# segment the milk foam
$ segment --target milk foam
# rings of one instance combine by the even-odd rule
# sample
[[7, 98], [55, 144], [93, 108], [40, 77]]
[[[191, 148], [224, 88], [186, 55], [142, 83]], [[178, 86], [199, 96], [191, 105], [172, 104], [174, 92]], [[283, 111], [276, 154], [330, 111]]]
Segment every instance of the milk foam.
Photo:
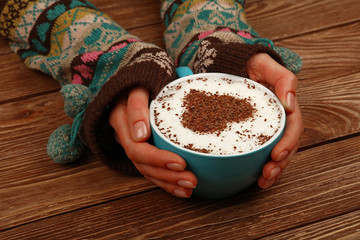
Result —
[[[259, 86], [248, 80], [240, 78], [235, 80], [220, 78], [216, 76], [205, 77], [207, 78], [190, 79], [169, 86], [164, 89], [152, 103], [152, 109], [154, 112], [155, 123], [162, 134], [171, 141], [184, 147], [194, 150], [205, 149], [211, 154], [218, 155], [224, 155], [247, 152], [259, 148], [279, 130], [283, 113], [280, 107], [280, 103], [275, 99], [273, 94], [264, 92]], [[183, 102], [185, 97], [189, 93], [191, 89], [201, 90], [207, 93], [232, 96], [241, 99], [245, 98], [256, 109], [253, 116], [244, 121], [237, 123], [236, 122], [228, 123], [226, 129], [218, 133], [199, 133], [184, 127], [181, 122], [181, 117], [185, 110]]]

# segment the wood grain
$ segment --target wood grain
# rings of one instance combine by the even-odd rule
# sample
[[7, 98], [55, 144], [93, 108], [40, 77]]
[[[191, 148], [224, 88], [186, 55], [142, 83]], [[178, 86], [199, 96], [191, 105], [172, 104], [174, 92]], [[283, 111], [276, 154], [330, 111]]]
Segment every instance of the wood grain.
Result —
[[293, 0], [289, 1], [279, 0], [275, 0], [271, 1], [247, 1], [246, 8], [247, 18], [249, 22], [261, 36], [276, 40], [281, 38], [285, 38], [297, 35], [300, 35], [350, 23], [360, 20], [360, 2], [352, 0], [337, 1], [329, 0], [316, 1], [308, 0]]
[[[335, 138], [353, 134], [359, 131], [360, 125], [360, 110], [359, 81], [360, 75], [358, 73], [351, 75], [328, 80], [309, 82], [311, 81], [300, 81], [298, 96], [303, 115], [305, 126], [305, 133], [303, 137], [302, 146], [306, 146]], [[4, 150], [0, 151], [4, 160], [15, 155], [18, 159], [24, 162], [28, 161], [27, 154], [17, 151], [20, 147], [13, 144], [26, 137], [26, 142], [38, 143], [40, 148], [33, 149], [32, 153], [37, 155], [40, 150], [45, 155], [45, 147], [49, 134], [60, 125], [67, 123], [71, 123], [71, 119], [66, 117], [63, 111], [63, 100], [59, 93], [55, 93], [19, 102], [5, 104], [0, 107], [0, 131], [3, 140], [0, 144]], [[14, 164], [9, 162], [10, 165]]]
[[350, 240], [351, 239], [355, 240], [360, 238], [360, 210], [346, 214], [342, 215], [322, 221], [309, 224], [305, 226], [293, 229], [266, 237], [260, 239], [263, 240], [271, 239], [284, 240], [291, 240], [300, 239], [304, 240], [308, 239], [314, 240], [327, 239], [325, 240], [340, 239], [344, 240], [346, 239]]
[[360, 72], [360, 44], [358, 31], [360, 31], [360, 20], [358, 22], [309, 34], [285, 40], [275, 41], [276, 45], [289, 48], [301, 56], [303, 63], [303, 70], [297, 75], [301, 82], [304, 80], [313, 82], [321, 81], [325, 79], [334, 78], [346, 75]]
[[[7, 214], [7, 218], [0, 221], [0, 227], [5, 228], [59, 213], [84, 206], [91, 205], [101, 202], [106, 195], [110, 199], [114, 199], [120, 196], [129, 195], [153, 187], [141, 179], [131, 180], [128, 185], [123, 182], [129, 179], [114, 173], [88, 155], [83, 158], [84, 162], [74, 166], [60, 166], [53, 163], [46, 154], [46, 145], [49, 134], [60, 125], [72, 122], [63, 114], [63, 100], [58, 92], [24, 100], [0, 105], [0, 153], [2, 157], [2, 168], [0, 168], [0, 199], [3, 199], [1, 211]], [[358, 84], [359, 74], [328, 80], [325, 85], [322, 81], [311, 83], [307, 81], [301, 83], [299, 98], [303, 113], [305, 126], [305, 133], [302, 139], [302, 146], [306, 146], [359, 131], [360, 111], [359, 85]], [[29, 196], [36, 197], [38, 203], [28, 202]], [[96, 187], [86, 184], [90, 179], [97, 182]], [[85, 191], [89, 195], [85, 200], [83, 197]], [[71, 198], [67, 193], [72, 192]], [[117, 195], [113, 192], [117, 188]], [[17, 200], [14, 205], [14, 196]], [[348, 82], [344, 87], [343, 82]], [[21, 191], [21, 194], [14, 194]], [[71, 175], [71, 178], [65, 177]]]
[[[101, 163], [91, 162], [76, 167], [68, 166], [64, 169], [53, 164], [47, 156], [45, 148], [48, 136], [57, 126], [72, 121], [63, 114], [63, 102], [59, 93], [52, 93], [26, 100], [13, 102], [1, 105], [0, 110], [0, 131], [1, 135], [0, 152], [2, 156], [1, 185], [3, 199], [11, 199], [7, 204], [13, 203], [11, 197], [20, 186], [25, 195], [30, 192], [35, 195], [40, 195], [44, 198], [38, 199], [39, 203], [47, 203], [49, 198], [61, 203], [56, 205], [56, 209], [44, 208], [40, 205], [31, 205], [26, 198], [16, 201], [21, 208], [17, 211], [6, 212], [9, 217], [2, 223], [7, 227], [33, 220], [58, 214], [68, 210], [101, 202], [102, 197], [113, 192], [113, 187], [106, 186], [107, 178], [120, 183], [124, 180], [108, 173], [100, 180], [102, 191], [100, 199], [97, 194], [85, 200], [80, 200], [84, 190], [82, 185], [84, 181], [78, 179], [93, 178], [82, 174], [89, 170], [90, 176], [98, 174], [107, 169]], [[335, 78], [312, 81], [300, 81], [299, 92], [299, 99], [304, 117], [305, 133], [302, 139], [302, 146], [309, 146], [324, 141], [355, 133], [359, 131], [359, 82], [360, 77], [358, 73]], [[67, 202], [59, 198], [59, 194], [67, 198], [68, 186], [51, 191], [46, 196], [43, 189], [54, 188], [61, 182], [64, 175], [70, 173], [75, 175], [74, 179], [70, 178], [66, 181], [77, 181], [80, 185], [73, 185], [71, 190], [74, 194], [72, 200]], [[109, 195], [110, 199], [140, 191], [144, 182], [140, 183], [140, 188], [134, 187], [127, 192], [119, 190], [119, 195]], [[35, 192], [30, 186], [38, 186]], [[91, 186], [86, 186], [85, 190], [90, 191]], [[31, 213], [28, 212], [29, 206], [33, 209]], [[150, 186], [145, 184], [145, 189]]]
[[[335, 217], [342, 213], [350, 213], [359, 209], [360, 185], [360, 176], [356, 173], [360, 172], [360, 136], [353, 139], [334, 143], [307, 150], [299, 153], [283, 174], [281, 179], [273, 188], [261, 191], [256, 188], [252, 188], [238, 196], [225, 200], [217, 201], [194, 198], [189, 200], [176, 199], [160, 190], [150, 192], [56, 216], [17, 227], [1, 233], [9, 239], [26, 238], [34, 238], [50, 236], [54, 238], [107, 238], [126, 239], [130, 238], [143, 239], [192, 239], [227, 238], [231, 239], [254, 238], [262, 237], [303, 225]], [[325, 161], [330, 157], [342, 161]]]
[[31, 70], [25, 66], [18, 56], [14, 54], [10, 54], [6, 55], [0, 55], [0, 74], [1, 78], [0, 85], [0, 104], [6, 102], [15, 100], [23, 98], [28, 96], [57, 91], [60, 89], [60, 85], [54, 80], [48, 76], [44, 74], [37, 71]]
[[92, 0], [91, 2], [101, 11], [109, 15], [113, 20], [126, 29], [130, 30], [134, 28], [143, 27], [149, 25], [157, 24], [161, 22], [160, 11], [161, 4], [159, 0], [140, 0], [124, 1], [102, 0]]
[[142, 178], [129, 177], [121, 175], [110, 169], [91, 155], [87, 154], [76, 164], [62, 165], [55, 164], [47, 155], [46, 150], [47, 140], [52, 131], [63, 124], [72, 122], [63, 112], [63, 100], [59, 93], [53, 93], [27, 100], [14, 102], [0, 105], [0, 154], [1, 158], [0, 179], [0, 230], [30, 221], [91, 205], [150, 189], [155, 187]]
[[[275, 239], [332, 239], [353, 240], [359, 238], [360, 182], [360, 93], [360, 1], [354, 0], [337, 1], [333, 0], [314, 1], [308, 0], [254, 0], [247, 1], [246, 10], [248, 20], [261, 35], [273, 39], [276, 45], [290, 48], [302, 57], [304, 67], [298, 76], [299, 80], [298, 97], [304, 120], [305, 131], [301, 141], [301, 150], [282, 174], [280, 179], [271, 189], [261, 190], [254, 186], [233, 198], [217, 201], [197, 198], [177, 199], [142, 178], [133, 178], [121, 175], [107, 168], [90, 153], [86, 153], [77, 163], [65, 165], [54, 164], [46, 154], [46, 143], [51, 132], [64, 123], [72, 122], [63, 112], [63, 100], [58, 92], [60, 85], [46, 75], [27, 69], [16, 55], [12, 53], [5, 40], [0, 41], [0, 239], [87, 239], [248, 239], [252, 238]], [[162, 34], [164, 27], [159, 16], [160, 0], [117, 1], [113, 0], [91, 0], [95, 5], [132, 33], [147, 41], [163, 47]]]
[[360, 131], [360, 72], [357, 73], [327, 80], [305, 81], [300, 81], [297, 94], [303, 117], [305, 131], [301, 139], [301, 146], [303, 147], [340, 137], [357, 133]]
[[9, 44], [8, 43], [5, 39], [1, 38], [0, 39], [0, 56], [3, 55], [9, 54], [14, 52], [9, 48]]

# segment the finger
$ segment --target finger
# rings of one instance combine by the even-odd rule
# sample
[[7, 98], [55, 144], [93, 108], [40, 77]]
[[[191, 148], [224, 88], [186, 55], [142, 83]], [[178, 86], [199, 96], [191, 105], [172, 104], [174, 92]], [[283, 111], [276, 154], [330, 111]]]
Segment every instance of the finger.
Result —
[[171, 184], [175, 186], [192, 189], [195, 188], [197, 184], [197, 180], [194, 174], [189, 171], [175, 171], [167, 169], [154, 167], [148, 165], [142, 164], [135, 164], [138, 170], [147, 178], [151, 177], [160, 181], [165, 182]]
[[132, 139], [135, 141], [146, 141], [150, 136], [149, 110], [148, 106], [149, 104], [149, 94], [147, 89], [138, 87], [132, 90], [131, 91], [128, 97], [127, 106], [126, 113], [127, 111], [128, 123], [130, 127]]
[[158, 179], [149, 177], [146, 177], [147, 179], [155, 184], [169, 193], [177, 197], [185, 198], [189, 198], [192, 194], [192, 189], [184, 188], [178, 186], [165, 182], [159, 181]]
[[287, 157], [293, 150], [297, 145], [301, 136], [302, 135], [304, 130], [303, 125], [301, 112], [296, 98], [295, 101], [295, 109], [293, 113], [287, 115], [285, 131], [283, 136], [280, 141], [276, 144], [271, 153], [271, 158], [276, 161], [281, 161]]
[[116, 138], [119, 144], [122, 145], [128, 156], [131, 160], [136, 162], [154, 167], [165, 168], [176, 171], [183, 171], [186, 167], [186, 162], [178, 155], [172, 152], [164, 150], [159, 149], [150, 144], [146, 142], [136, 142], [131, 138], [131, 134], [128, 121], [126, 105], [122, 104], [118, 104], [113, 110], [110, 117], [110, 124], [114, 129], [116, 133]]
[[184, 171], [186, 164], [182, 158], [176, 154], [169, 151], [161, 150], [145, 142], [135, 142], [130, 136], [129, 122], [127, 120], [127, 106], [124, 104], [120, 104], [116, 106], [111, 114], [111, 124], [117, 133], [116, 137], [118, 142], [123, 146], [128, 156], [133, 162], [137, 169], [147, 178], [160, 187], [172, 194], [179, 197], [188, 197], [192, 195], [192, 190], [197, 184], [197, 180], [194, 174], [189, 171]]
[[284, 169], [291, 161], [294, 155], [297, 151], [297, 146], [293, 151], [287, 158], [280, 162], [278, 162], [272, 161], [266, 164], [263, 169], [263, 173], [258, 177], [258, 186], [264, 189], [271, 187], [279, 178], [281, 174]]
[[263, 175], [261, 175], [258, 179], [258, 186], [263, 189], [266, 189], [270, 187], [274, 184], [276, 180], [274, 179], [268, 180], [263, 177]]
[[267, 54], [262, 53], [254, 55], [250, 58], [247, 64], [247, 71], [250, 78], [256, 81], [263, 82], [269, 84], [275, 88], [275, 92], [277, 96], [285, 108], [286, 111], [290, 113], [294, 111], [295, 105], [294, 101], [296, 94], [296, 90], [298, 83], [298, 81], [295, 75], [277, 62]]
[[126, 108], [127, 100], [122, 100], [124, 101], [118, 101], [113, 108], [110, 114], [109, 118], [109, 122], [111, 126], [115, 131], [115, 138], [118, 143], [123, 146], [128, 144], [133, 141], [131, 140], [133, 139], [129, 138], [130, 133], [128, 129], [128, 124], [126, 112]]
[[171, 170], [176, 171], [184, 171], [186, 167], [186, 163], [183, 158], [176, 154], [170, 151], [158, 149], [158, 148], [146, 142], [142, 143], [135, 143], [128, 145], [123, 145], [128, 157], [133, 161], [137, 163], [146, 165], [158, 168], [162, 168]]
[[159, 149], [152, 145], [146, 142], [140, 142], [142, 143], [135, 142], [131, 140], [125, 136], [124, 131], [121, 132], [123, 133], [118, 136], [119, 142], [125, 150], [128, 157], [134, 162], [145, 165], [154, 167], [159, 168], [167, 169], [175, 171], [184, 171], [186, 167], [186, 162], [178, 155], [170, 151], [164, 150]]
[[262, 172], [263, 177], [268, 180], [275, 179], [280, 175], [282, 171], [286, 168], [293, 158], [298, 149], [299, 145], [299, 141], [292, 151], [284, 160], [280, 161], [271, 161], [266, 164], [265, 165]]

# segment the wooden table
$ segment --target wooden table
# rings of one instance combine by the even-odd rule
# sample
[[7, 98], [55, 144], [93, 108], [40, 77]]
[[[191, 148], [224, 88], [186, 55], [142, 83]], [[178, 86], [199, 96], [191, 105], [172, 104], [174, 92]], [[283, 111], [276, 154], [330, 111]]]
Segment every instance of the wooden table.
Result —
[[[360, 239], [360, 0], [319, 0], [248, 0], [246, 6], [248, 20], [262, 36], [273, 39], [276, 45], [290, 48], [301, 55], [304, 65], [299, 77], [298, 94], [304, 120], [305, 130], [299, 151], [276, 184], [271, 189], [261, 190], [255, 186], [236, 196], [225, 200], [206, 200], [195, 197], [188, 199], [177, 199], [142, 178], [123, 176], [109, 169], [88, 152], [78, 164], [58, 165], [50, 160], [46, 152], [47, 139], [51, 132], [64, 123], [72, 123], [63, 112], [63, 101], [59, 92], [60, 86], [46, 75], [27, 69], [4, 41], [0, 42], [0, 239], [159, 239], [251, 239]], [[92, 2], [131, 32], [145, 40], [163, 46], [162, 33], [164, 29], [159, 14], [159, 0], [136, 0], [128, 1], [106, 0], [93, 0]]]

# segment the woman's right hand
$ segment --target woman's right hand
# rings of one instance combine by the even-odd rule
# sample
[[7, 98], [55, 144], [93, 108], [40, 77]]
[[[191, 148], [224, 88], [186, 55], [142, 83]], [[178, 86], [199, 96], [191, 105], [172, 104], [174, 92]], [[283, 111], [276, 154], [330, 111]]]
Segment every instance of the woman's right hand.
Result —
[[149, 95], [147, 90], [143, 88], [135, 88], [129, 94], [128, 98], [118, 101], [111, 112], [109, 120], [110, 124], [115, 130], [115, 136], [116, 140], [125, 150], [128, 157], [143, 176], [147, 179], [166, 191], [178, 197], [189, 198], [192, 193], [192, 189], [196, 187], [197, 183], [197, 179], [193, 173], [185, 169], [186, 165], [185, 160], [175, 153], [168, 151], [159, 149], [147, 142], [151, 134], [149, 119]]
[[259, 53], [251, 57], [247, 63], [247, 70], [249, 77], [253, 80], [272, 86], [275, 90], [276, 95], [282, 103], [286, 111], [286, 126], [284, 134], [282, 138], [272, 150], [271, 155], [272, 160], [265, 164], [262, 173], [258, 178], [258, 185], [262, 188], [268, 188], [276, 182], [282, 172], [291, 161], [298, 149], [300, 142], [300, 138], [304, 130], [303, 125], [301, 112], [296, 95], [296, 90], [298, 81], [295, 75], [278, 63], [267, 54], [263, 53]]

